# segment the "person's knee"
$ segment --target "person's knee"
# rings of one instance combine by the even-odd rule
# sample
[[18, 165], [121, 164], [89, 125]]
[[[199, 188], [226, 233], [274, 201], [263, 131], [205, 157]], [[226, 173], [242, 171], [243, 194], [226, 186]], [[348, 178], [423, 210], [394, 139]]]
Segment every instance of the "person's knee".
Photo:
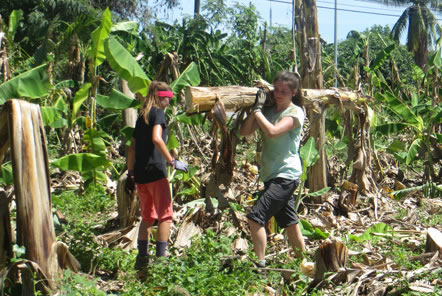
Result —
[[248, 222], [250, 227], [257, 228], [261, 227], [263, 226], [259, 223], [249, 218], [248, 217]]

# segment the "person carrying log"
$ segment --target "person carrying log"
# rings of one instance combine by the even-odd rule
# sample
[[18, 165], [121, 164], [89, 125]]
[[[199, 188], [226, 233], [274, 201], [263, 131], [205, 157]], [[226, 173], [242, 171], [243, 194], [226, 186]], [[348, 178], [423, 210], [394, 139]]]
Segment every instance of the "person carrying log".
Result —
[[173, 96], [171, 89], [166, 83], [158, 81], [152, 81], [136, 124], [134, 134], [129, 148], [127, 164], [128, 170], [128, 179], [126, 183], [126, 190], [131, 194], [136, 188], [140, 204], [142, 221], [139, 228], [137, 245], [138, 251], [135, 264], [135, 270], [141, 270], [146, 267], [149, 262], [148, 251], [148, 241], [153, 225], [158, 222], [158, 229], [156, 237], [156, 257], [165, 256], [171, 227], [173, 212], [171, 195], [167, 173], [166, 164], [176, 169], [187, 172], [187, 165], [173, 157], [166, 147], [167, 134], [165, 110]]
[[249, 135], [259, 128], [262, 135], [262, 150], [260, 175], [265, 187], [263, 191], [247, 216], [256, 255], [258, 259], [258, 267], [265, 267], [265, 252], [267, 241], [265, 225], [273, 215], [279, 226], [286, 229], [289, 241], [295, 252], [296, 256], [301, 257], [306, 247], [298, 223], [299, 221], [295, 209], [295, 203], [292, 194], [300, 182], [302, 167], [299, 150], [302, 129], [304, 121], [303, 102], [301, 94], [300, 78], [298, 74], [284, 71], [277, 74], [273, 82], [274, 86], [274, 104], [266, 106], [266, 95], [263, 90], [259, 90], [251, 112], [241, 127], [240, 133], [243, 137]]

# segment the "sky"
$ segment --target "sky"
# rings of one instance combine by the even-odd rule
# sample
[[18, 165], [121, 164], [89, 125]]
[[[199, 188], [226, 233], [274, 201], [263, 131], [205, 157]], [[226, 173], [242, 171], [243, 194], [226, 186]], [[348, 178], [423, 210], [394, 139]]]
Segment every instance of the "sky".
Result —
[[[388, 25], [391, 29], [407, 6], [399, 7], [387, 6], [375, 1], [348, 0], [337, 0], [337, 38], [338, 42], [345, 40], [348, 34], [352, 29], [361, 32], [375, 25]], [[224, 0], [227, 6], [231, 6], [237, 2], [247, 5], [250, 1], [254, 4], [262, 19], [262, 22], [267, 21], [268, 24], [285, 26], [291, 29], [292, 23], [292, 9], [291, 0]], [[322, 39], [329, 43], [334, 43], [334, 10], [335, 0], [316, 0], [318, 15], [319, 32]], [[173, 19], [180, 19], [184, 15], [193, 15], [194, 9], [194, 0], [181, 0], [180, 8], [176, 9], [171, 13], [169, 13], [168, 21], [173, 22]], [[435, 14], [441, 24], [442, 22], [442, 14]], [[406, 30], [400, 42], [405, 43]], [[206, 1], [201, 0], [201, 5]]]

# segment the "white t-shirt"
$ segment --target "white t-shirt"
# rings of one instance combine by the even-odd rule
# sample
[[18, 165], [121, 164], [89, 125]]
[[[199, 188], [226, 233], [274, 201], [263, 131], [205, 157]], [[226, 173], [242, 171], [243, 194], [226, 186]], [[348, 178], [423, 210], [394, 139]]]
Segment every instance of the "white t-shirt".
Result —
[[263, 144], [262, 149], [261, 166], [260, 173], [262, 180], [265, 182], [275, 178], [282, 178], [292, 180], [299, 179], [302, 173], [302, 166], [299, 154], [299, 149], [303, 124], [305, 116], [302, 108], [291, 103], [288, 108], [280, 112], [275, 113], [275, 106], [264, 108], [263, 114], [272, 124], [276, 124], [278, 122], [284, 117], [294, 117], [296, 128], [289, 131], [275, 138], [269, 138], [261, 131]]

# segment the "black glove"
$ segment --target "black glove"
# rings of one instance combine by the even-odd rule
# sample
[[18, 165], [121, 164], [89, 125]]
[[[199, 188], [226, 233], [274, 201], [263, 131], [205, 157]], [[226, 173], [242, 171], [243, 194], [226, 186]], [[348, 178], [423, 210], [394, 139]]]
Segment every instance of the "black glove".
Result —
[[184, 171], [186, 174], [188, 171], [187, 164], [184, 163], [178, 160], [173, 159], [171, 164], [172, 164], [173, 167], [177, 170]]
[[256, 97], [255, 102], [252, 108], [252, 111], [255, 112], [262, 111], [262, 109], [264, 105], [266, 102], [267, 96], [266, 92], [262, 89], [259, 89], [256, 95]]
[[129, 173], [129, 171], [127, 177], [125, 184], [125, 190], [128, 194], [132, 195], [135, 190], [135, 183], [133, 173]]

